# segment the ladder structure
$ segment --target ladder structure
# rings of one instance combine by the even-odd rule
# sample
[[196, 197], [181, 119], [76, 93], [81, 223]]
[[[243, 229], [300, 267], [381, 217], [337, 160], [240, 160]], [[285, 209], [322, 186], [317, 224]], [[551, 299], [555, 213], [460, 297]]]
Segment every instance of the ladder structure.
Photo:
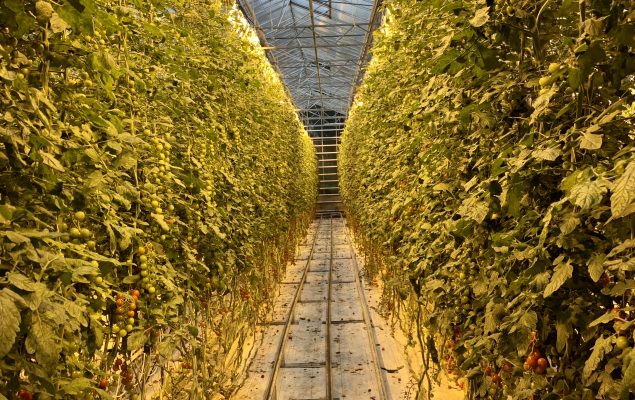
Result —
[[302, 120], [312, 139], [315, 147], [318, 163], [319, 187], [317, 205], [317, 211], [323, 213], [342, 211], [342, 204], [339, 190], [338, 179], [338, 156], [341, 139], [341, 134], [344, 127], [345, 116], [334, 112], [328, 112], [317, 108], [313, 110], [303, 110], [301, 113]]
[[318, 213], [342, 212], [342, 205], [338, 183], [338, 155], [342, 132], [347, 114], [354, 97], [355, 90], [361, 84], [370, 56], [369, 50], [372, 44], [373, 31], [379, 27], [382, 15], [381, 0], [357, 0], [353, 2], [324, 0], [237, 0], [237, 5], [256, 32], [259, 40], [269, 60], [282, 79], [301, 119], [315, 146], [318, 160], [319, 186], [317, 209]]

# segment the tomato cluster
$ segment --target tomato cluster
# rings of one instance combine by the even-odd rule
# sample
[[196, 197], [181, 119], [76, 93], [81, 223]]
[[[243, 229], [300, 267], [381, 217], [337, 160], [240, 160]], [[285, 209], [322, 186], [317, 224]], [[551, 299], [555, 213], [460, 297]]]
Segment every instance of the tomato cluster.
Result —
[[[447, 370], [468, 381], [469, 398], [597, 398], [627, 398], [635, 386], [635, 350], [632, 346], [633, 219], [635, 214], [635, 154], [632, 149], [635, 114], [635, 3], [626, 1], [501, 1], [419, 2], [411, 0], [388, 0], [383, 25], [375, 34], [373, 56], [349, 114], [340, 151], [340, 185], [348, 219], [368, 259], [371, 271], [384, 280], [386, 306], [408, 334], [418, 335], [421, 351], [439, 358]], [[611, 315], [612, 306], [619, 305], [626, 314]], [[503, 370], [506, 360], [514, 365], [510, 374]], [[503, 380], [502, 388], [493, 381], [496, 375]], [[458, 325], [460, 338], [453, 333]]]
[[[187, 343], [186, 357], [192, 365], [201, 357], [223, 366], [230, 355], [217, 349], [218, 343], [244, 342], [243, 330], [252, 329], [281, 269], [311, 220], [317, 186], [317, 162], [314, 149], [283, 86], [239, 12], [221, 1], [74, 1], [26, 0], [0, 5], [0, 116], [0, 201], [0, 320], [3, 326], [0, 344], [0, 392], [40, 398], [125, 397], [151, 390], [142, 381], [178, 392], [180, 384], [226, 392], [235, 380], [225, 378], [239, 365], [195, 371], [178, 382], [150, 379], [140, 365], [142, 357], [161, 371], [171, 369], [177, 343]], [[102, 370], [115, 358], [127, 360], [116, 372]]]
[[115, 306], [112, 330], [113, 334], [124, 337], [133, 330], [136, 323], [135, 317], [139, 311], [137, 309], [137, 301], [139, 300], [140, 292], [134, 288], [128, 297], [121, 293], [117, 293], [115, 297]]

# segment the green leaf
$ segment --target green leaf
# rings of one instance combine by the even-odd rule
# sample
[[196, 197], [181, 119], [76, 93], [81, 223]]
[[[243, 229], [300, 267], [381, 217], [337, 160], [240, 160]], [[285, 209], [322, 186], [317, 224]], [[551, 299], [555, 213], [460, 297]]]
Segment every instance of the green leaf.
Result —
[[164, 340], [157, 345], [157, 351], [163, 356], [168, 359], [172, 359], [174, 357], [176, 349], [176, 344], [172, 341], [168, 340]]
[[635, 349], [631, 348], [624, 358], [623, 361], [623, 371], [622, 386], [631, 390], [635, 390]]
[[575, 230], [575, 228], [579, 226], [581, 222], [581, 220], [573, 214], [568, 214], [563, 218], [562, 223], [559, 225], [562, 235], [567, 235], [571, 233]]
[[461, 216], [470, 218], [480, 224], [484, 221], [489, 211], [489, 206], [484, 202], [475, 197], [471, 197], [464, 200], [457, 212]]
[[61, 172], [65, 172], [65, 170], [61, 163], [52, 155], [42, 150], [39, 150], [38, 153], [42, 158], [42, 162], [46, 165], [57, 171]]
[[607, 323], [615, 319], [616, 317], [615, 313], [611, 311], [610, 311], [597, 318], [588, 325], [589, 327], [593, 327], [598, 325], [601, 324]]
[[601, 203], [604, 195], [607, 191], [606, 187], [599, 183], [596, 179], [595, 181], [588, 181], [580, 183], [572, 187], [570, 194], [570, 202], [584, 210], [590, 209]]
[[84, 377], [80, 377], [61, 384], [62, 391], [66, 394], [72, 395], [76, 395], [81, 394], [84, 390], [89, 388], [95, 384], [89, 379]]
[[4, 289], [0, 294], [0, 357], [4, 357], [11, 349], [15, 341], [21, 320], [20, 311], [11, 297]]
[[439, 183], [435, 185], [434, 185], [432, 189], [432, 190], [437, 191], [451, 191], [452, 187], [446, 183]]
[[1, 205], [0, 206], [0, 223], [5, 224], [9, 224], [13, 218], [13, 214], [15, 210], [15, 207], [5, 204]]
[[538, 321], [538, 317], [536, 312], [534, 311], [530, 311], [523, 313], [519, 321], [519, 325], [523, 326], [529, 329], [534, 329], [536, 326]]
[[595, 253], [590, 259], [587, 264], [588, 266], [588, 271], [591, 278], [594, 282], [598, 282], [602, 274], [605, 272], [603, 264], [606, 258], [604, 254], [599, 254]]
[[535, 123], [539, 117], [547, 113], [551, 99], [556, 93], [556, 89], [551, 87], [547, 92], [543, 94], [538, 96], [532, 105], [534, 110], [530, 117], [530, 124]]
[[[505, 202], [507, 206], [507, 210], [508, 214], [516, 218], [520, 217], [521, 205], [521, 201], [524, 195], [526, 186], [524, 182], [516, 175], [512, 179], [506, 195]], [[511, 242], [507, 244], [511, 244]]]
[[159, 224], [164, 231], [168, 231], [169, 230], [169, 226], [165, 221], [164, 216], [161, 214], [152, 213], [151, 215], [155, 221]]
[[580, 86], [582, 82], [582, 73], [581, 69], [577, 68], [569, 68], [568, 82], [570, 87], [574, 90], [577, 90]]
[[623, 252], [626, 250], [630, 249], [635, 247], [635, 239], [627, 239], [612, 249], [611, 250], [607, 256], [608, 257], [610, 258]]
[[123, 278], [122, 282], [126, 284], [132, 284], [136, 282], [140, 279], [140, 275], [129, 275], [124, 278]]
[[475, 27], [480, 27], [486, 24], [489, 20], [489, 7], [484, 7], [476, 11], [475, 16], [470, 20], [470, 24]]
[[24, 275], [17, 272], [11, 272], [7, 274], [8, 281], [17, 288], [25, 291], [32, 292], [36, 291], [36, 286], [34, 281]]
[[635, 161], [632, 160], [625, 169], [623, 174], [615, 181], [612, 191], [611, 200], [611, 207], [612, 217], [616, 219], [624, 217], [635, 211], [635, 208], [630, 207], [635, 200]]
[[48, 369], [54, 367], [58, 359], [61, 348], [54, 338], [58, 338], [52, 326], [37, 316], [33, 314], [31, 325], [26, 340], [25, 345], [28, 352], [35, 355], [36, 360], [44, 367]]
[[557, 351], [561, 353], [564, 351], [569, 337], [573, 331], [572, 325], [568, 322], [562, 321], [556, 321], [556, 334], [557, 332], [556, 347]]
[[13, 33], [18, 37], [27, 34], [30, 30], [34, 28], [36, 23], [35, 19], [25, 12], [25, 4], [23, 0], [4, 0], [4, 5], [9, 9], [14, 12], [12, 24], [16, 27], [17, 31]]
[[100, 399], [105, 400], [109, 400], [113, 399], [112, 395], [108, 392], [99, 388], [93, 387], [91, 390], [96, 392], [100, 397]]
[[145, 334], [143, 330], [136, 330], [129, 335], [127, 340], [128, 350], [133, 351], [138, 349], [145, 345], [148, 338]]
[[597, 134], [585, 132], [581, 138], [580, 147], [581, 149], [594, 150], [599, 150], [602, 146], [603, 138], [603, 134]]
[[590, 356], [586, 361], [582, 373], [582, 378], [586, 381], [597, 368], [604, 357], [604, 355], [611, 351], [612, 347], [610, 337], [606, 338], [601, 336], [596, 339], [593, 350]]
[[50, 19], [50, 26], [51, 30], [55, 33], [60, 33], [65, 31], [65, 30], [70, 28], [70, 25], [56, 13], [53, 13], [53, 14]]
[[1, 233], [8, 238], [11, 242], [16, 243], [26, 243], [30, 241], [29, 238], [17, 232], [13, 231], [6, 231]]
[[562, 154], [561, 150], [557, 147], [550, 147], [548, 148], [540, 149], [532, 151], [532, 156], [537, 159], [541, 160], [550, 161], [554, 161]]
[[545, 287], [543, 295], [545, 297], [549, 297], [563, 285], [567, 280], [571, 278], [573, 271], [573, 266], [568, 261], [563, 263], [559, 263], [555, 268], [549, 284]]

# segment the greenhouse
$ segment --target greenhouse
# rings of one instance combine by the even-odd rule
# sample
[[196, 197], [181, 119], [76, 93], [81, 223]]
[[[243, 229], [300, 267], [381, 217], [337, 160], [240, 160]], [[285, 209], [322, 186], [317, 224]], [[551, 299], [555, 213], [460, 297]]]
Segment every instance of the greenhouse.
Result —
[[629, 0], [54, 0], [0, 0], [0, 400], [20, 399], [455, 400], [594, 400], [635, 398], [635, 2]]

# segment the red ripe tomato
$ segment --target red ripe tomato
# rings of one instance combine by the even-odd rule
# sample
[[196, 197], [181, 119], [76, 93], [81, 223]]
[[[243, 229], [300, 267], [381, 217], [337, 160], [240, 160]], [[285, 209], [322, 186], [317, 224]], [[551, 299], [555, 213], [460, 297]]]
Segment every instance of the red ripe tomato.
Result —
[[605, 272], [604, 272], [599, 279], [598, 282], [599, 285], [604, 288], [608, 286], [611, 282], [611, 279], [609, 275]]
[[532, 355], [528, 357], [527, 356], [526, 364], [529, 365], [530, 368], [535, 368], [537, 365], [537, 358]]
[[503, 364], [503, 370], [506, 372], [512, 372], [513, 368], [513, 366], [509, 361], [505, 361]]
[[31, 392], [25, 389], [22, 389], [18, 391], [18, 397], [22, 400], [32, 400], [32, 396]]
[[102, 378], [99, 383], [99, 388], [105, 390], [109, 385], [109, 380], [106, 378]]
[[537, 361], [537, 367], [545, 369], [549, 366], [548, 361], [546, 358], [539, 358]]

